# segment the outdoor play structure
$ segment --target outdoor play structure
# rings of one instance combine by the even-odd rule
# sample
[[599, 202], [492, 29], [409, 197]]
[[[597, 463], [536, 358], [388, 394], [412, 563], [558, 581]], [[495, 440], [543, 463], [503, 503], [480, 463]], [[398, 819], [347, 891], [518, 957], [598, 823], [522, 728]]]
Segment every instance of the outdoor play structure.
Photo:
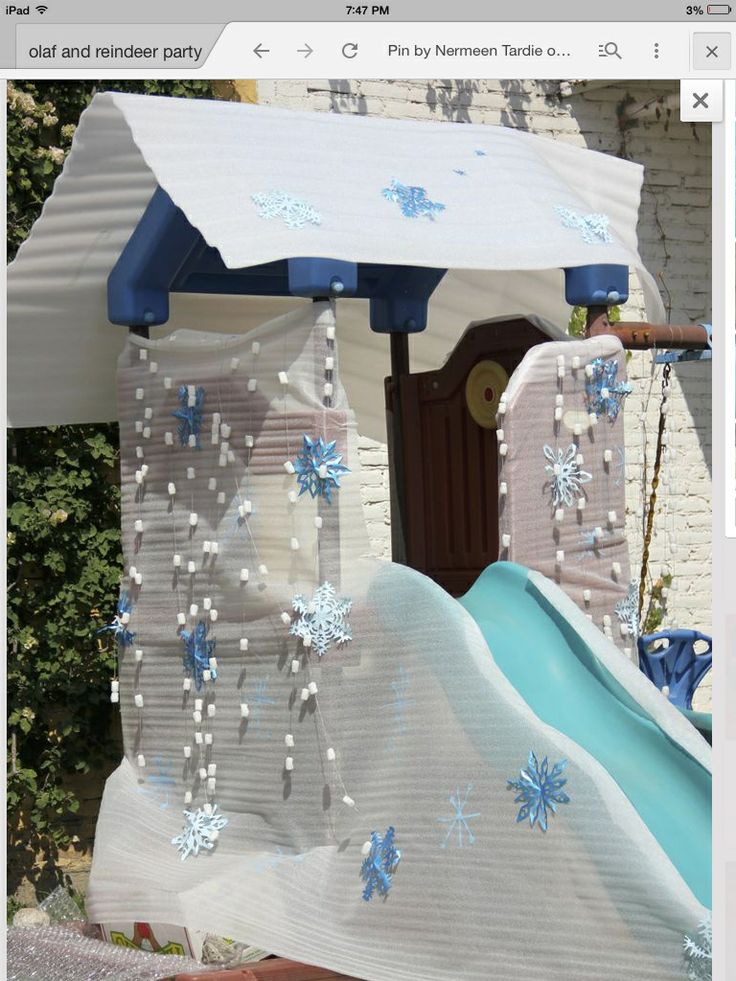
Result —
[[[511, 978], [688, 978], [682, 939], [706, 920], [710, 899], [710, 754], [701, 736], [636, 665], [641, 592], [630, 567], [624, 525], [625, 346], [706, 351], [706, 327], [662, 325], [661, 300], [636, 251], [639, 166], [502, 128], [417, 124], [105, 93], [84, 113], [63, 175], [9, 274], [11, 422], [20, 425], [118, 417], [121, 436], [123, 587], [111, 630], [121, 655], [110, 693], [122, 712], [126, 758], [108, 782], [99, 821], [88, 910], [102, 924], [142, 921], [224, 933], [277, 953], [370, 979]], [[358, 433], [381, 436], [380, 383], [384, 375], [392, 502], [392, 564], [370, 559], [361, 506]], [[653, 323], [609, 324], [606, 311], [628, 298], [630, 270], [638, 275]], [[586, 338], [564, 335], [569, 304], [588, 308]]]

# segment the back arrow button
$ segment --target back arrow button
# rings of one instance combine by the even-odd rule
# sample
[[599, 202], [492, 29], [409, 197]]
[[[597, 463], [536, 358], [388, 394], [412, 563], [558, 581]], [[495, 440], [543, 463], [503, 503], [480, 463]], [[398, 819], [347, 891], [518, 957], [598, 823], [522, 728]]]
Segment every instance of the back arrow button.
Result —
[[313, 50], [309, 44], [305, 41], [305, 47], [301, 49], [297, 49], [297, 53], [303, 53], [306, 60], [313, 52]]
[[257, 46], [252, 50], [260, 59], [266, 53], [270, 53], [270, 49], [267, 49], [263, 47], [260, 41]]

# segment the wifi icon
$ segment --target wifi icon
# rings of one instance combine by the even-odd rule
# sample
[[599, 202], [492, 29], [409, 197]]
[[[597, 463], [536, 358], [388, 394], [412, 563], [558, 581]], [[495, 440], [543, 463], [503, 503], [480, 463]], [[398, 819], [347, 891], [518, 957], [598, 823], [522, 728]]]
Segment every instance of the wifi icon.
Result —
[[44, 5], [38, 5], [34, 8], [38, 13], [42, 15], [46, 13], [48, 9], [48, 6]]

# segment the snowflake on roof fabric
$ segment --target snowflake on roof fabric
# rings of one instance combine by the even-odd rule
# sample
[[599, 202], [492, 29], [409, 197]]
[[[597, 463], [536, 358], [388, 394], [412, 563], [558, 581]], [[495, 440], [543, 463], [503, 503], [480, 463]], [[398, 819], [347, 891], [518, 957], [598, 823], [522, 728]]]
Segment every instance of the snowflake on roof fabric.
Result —
[[629, 585], [626, 596], [615, 605], [615, 612], [620, 622], [628, 627], [628, 632], [634, 639], [638, 639], [640, 626], [639, 621], [639, 584], [633, 579]]
[[393, 876], [396, 872], [401, 858], [401, 852], [394, 846], [395, 832], [394, 827], [389, 827], [383, 836], [377, 832], [372, 832], [370, 841], [365, 843], [364, 850], [365, 857], [361, 867], [360, 877], [366, 884], [361, 897], [366, 901], [370, 901], [375, 892], [386, 899], [391, 888]]
[[567, 449], [559, 449], [554, 450], [546, 443], [543, 448], [544, 455], [549, 462], [545, 466], [545, 471], [548, 475], [552, 496], [552, 504], [556, 508], [562, 505], [569, 507], [573, 505], [573, 495], [581, 493], [583, 484], [592, 480], [592, 475], [585, 471], [581, 470], [577, 462], [578, 451], [575, 444], [570, 444]]
[[293, 598], [293, 608], [299, 617], [290, 626], [290, 634], [310, 641], [312, 648], [320, 657], [325, 654], [333, 643], [339, 645], [352, 641], [352, 633], [347, 620], [352, 604], [352, 599], [337, 596], [335, 588], [328, 582], [324, 582], [315, 591], [313, 599], [309, 602], [303, 595], [298, 595]]
[[532, 828], [536, 822], [542, 831], [546, 832], [548, 827], [548, 809], [555, 814], [557, 810], [557, 804], [568, 804], [571, 798], [561, 789], [568, 781], [560, 776], [569, 763], [566, 759], [561, 760], [550, 769], [546, 756], [540, 765], [533, 751], [530, 750], [526, 769], [521, 769], [519, 779], [506, 781], [508, 788], [519, 791], [513, 802], [522, 804], [516, 819], [518, 824], [528, 818]]
[[117, 611], [112, 621], [108, 624], [96, 631], [97, 634], [112, 633], [116, 642], [123, 648], [131, 646], [136, 635], [128, 629], [127, 625], [132, 611], [133, 605], [132, 601], [127, 591], [125, 591], [120, 594], [117, 605]]
[[178, 394], [180, 408], [173, 411], [172, 415], [180, 420], [178, 431], [179, 440], [182, 446], [188, 445], [191, 436], [195, 438], [197, 448], [200, 448], [200, 432], [202, 420], [202, 412], [205, 395], [205, 390], [203, 386], [193, 386], [181, 385]]
[[340, 489], [340, 478], [351, 472], [342, 462], [342, 456], [335, 452], [336, 440], [326, 443], [322, 436], [314, 440], [304, 433], [302, 449], [294, 462], [294, 466], [300, 488], [299, 496], [308, 491], [312, 498], [323, 496], [329, 504], [333, 488]]
[[586, 380], [586, 397], [589, 412], [594, 412], [596, 416], [606, 415], [611, 422], [615, 421], [622, 406], [624, 398], [633, 390], [627, 382], [617, 382], [618, 363], [615, 359], [605, 360], [600, 356], [591, 362], [592, 376]]
[[688, 981], [712, 981], [712, 920], [709, 914], [704, 921], [700, 924], [698, 932], [698, 939], [694, 940], [686, 935], [683, 941], [683, 946], [688, 974]]
[[217, 804], [208, 808], [200, 808], [193, 810], [184, 810], [185, 825], [181, 834], [171, 839], [171, 844], [176, 845], [181, 857], [181, 861], [185, 861], [190, 855], [198, 856], [200, 851], [213, 849], [221, 831], [228, 823], [228, 819], [222, 814], [217, 812]]
[[282, 190], [274, 190], [266, 193], [255, 193], [251, 195], [252, 200], [258, 207], [260, 217], [268, 219], [281, 219], [291, 229], [297, 229], [302, 228], [308, 224], [320, 225], [323, 217], [307, 202], [293, 196]]
[[470, 845], [474, 844], [476, 839], [469, 825], [469, 821], [480, 816], [480, 812], [472, 813], [466, 813], [469, 798], [474, 786], [469, 783], [462, 795], [459, 788], [449, 795], [449, 801], [454, 813], [450, 816], [437, 818], [439, 822], [448, 825], [447, 833], [440, 847], [446, 848], [451, 839], [456, 841], [457, 847], [462, 848], [465, 844]]
[[213, 657], [217, 641], [207, 639], [209, 626], [201, 619], [192, 630], [181, 630], [181, 637], [185, 649], [183, 657], [184, 668], [194, 678], [197, 690], [201, 689], [204, 681], [203, 676], [204, 670], [210, 670], [212, 682], [217, 679], [217, 669], [210, 666], [210, 658]]
[[406, 217], [414, 218], [424, 216], [434, 220], [434, 215], [445, 210], [445, 204], [431, 201], [428, 196], [425, 188], [418, 186], [407, 186], [393, 178], [390, 186], [383, 189], [383, 196], [388, 200], [398, 204], [402, 213]]
[[578, 230], [586, 244], [612, 244], [614, 240], [608, 229], [610, 222], [609, 216], [600, 213], [580, 214], [568, 208], [556, 205], [555, 209], [564, 227]]

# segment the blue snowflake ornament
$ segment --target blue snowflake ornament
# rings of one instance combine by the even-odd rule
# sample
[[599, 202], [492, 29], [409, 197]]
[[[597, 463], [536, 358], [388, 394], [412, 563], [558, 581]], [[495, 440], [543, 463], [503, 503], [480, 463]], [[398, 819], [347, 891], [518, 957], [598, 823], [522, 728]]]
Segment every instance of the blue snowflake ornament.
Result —
[[683, 947], [687, 969], [687, 975], [688, 981], [712, 981], [712, 920], [709, 914], [699, 927], [697, 939], [693, 940], [688, 936], [684, 936]]
[[628, 628], [628, 632], [634, 640], [638, 639], [640, 626], [639, 621], [639, 584], [633, 579], [629, 585], [626, 596], [616, 604], [615, 609], [616, 614], [620, 623], [625, 624]]
[[425, 189], [420, 186], [406, 186], [393, 178], [390, 186], [382, 190], [383, 196], [388, 200], [398, 204], [402, 213], [405, 217], [414, 218], [424, 216], [434, 221], [434, 215], [445, 210], [444, 204], [430, 200]]
[[564, 227], [578, 230], [586, 244], [612, 244], [614, 240], [608, 229], [610, 222], [609, 216], [600, 213], [580, 214], [568, 208], [556, 205], [555, 209]]
[[321, 495], [330, 504], [333, 489], [339, 489], [341, 477], [350, 472], [349, 468], [342, 464], [342, 456], [335, 452], [336, 440], [326, 443], [322, 436], [314, 439], [304, 434], [302, 448], [297, 458], [293, 463], [300, 488], [299, 497], [308, 492], [313, 499]]
[[394, 846], [395, 832], [394, 827], [389, 827], [383, 837], [377, 832], [372, 832], [370, 840], [364, 848], [365, 857], [361, 867], [360, 877], [366, 884], [361, 897], [366, 901], [370, 901], [375, 892], [386, 899], [391, 888], [393, 876], [396, 872], [401, 858], [401, 852]]
[[324, 582], [317, 588], [311, 601], [299, 594], [293, 598], [293, 609], [299, 615], [290, 628], [290, 634], [305, 639], [310, 638], [312, 648], [320, 657], [325, 654], [333, 643], [339, 645], [352, 641], [352, 633], [347, 620], [352, 604], [352, 599], [337, 596], [335, 588], [328, 582]]
[[171, 844], [176, 846], [183, 862], [191, 855], [197, 857], [202, 850], [209, 851], [213, 849], [221, 831], [228, 823], [228, 819], [217, 811], [217, 805], [213, 805], [207, 810], [200, 808], [196, 810], [184, 810], [185, 825], [181, 834], [171, 839]]
[[441, 845], [442, 848], [446, 848], [451, 839], [455, 840], [457, 847], [462, 848], [465, 844], [474, 845], [476, 838], [469, 825], [469, 821], [480, 816], [480, 812], [472, 813], [466, 813], [466, 809], [470, 795], [473, 789], [473, 784], [468, 784], [463, 795], [458, 787], [454, 794], [449, 794], [449, 801], [454, 813], [450, 816], [437, 818], [439, 822], [448, 825], [447, 833]]
[[548, 445], [544, 444], [543, 451], [545, 458], [549, 461], [545, 466], [545, 471], [549, 478], [549, 485], [551, 490], [553, 507], [557, 508], [563, 505], [570, 507], [573, 503], [573, 496], [582, 493], [582, 486], [592, 480], [592, 474], [581, 469], [577, 461], [578, 450], [575, 444], [571, 444], [565, 449], [558, 448], [554, 450]]
[[519, 792], [514, 801], [522, 805], [516, 818], [517, 824], [529, 818], [531, 828], [537, 823], [542, 831], [546, 832], [548, 827], [548, 809], [555, 814], [557, 810], [557, 804], [568, 804], [571, 798], [561, 789], [568, 781], [560, 776], [569, 763], [566, 759], [561, 760], [550, 769], [546, 756], [540, 765], [533, 751], [530, 750], [526, 769], [521, 769], [519, 779], [507, 781], [508, 789], [514, 789]]
[[117, 610], [116, 614], [111, 622], [96, 631], [97, 634], [112, 633], [116, 642], [124, 649], [131, 646], [136, 635], [128, 629], [127, 623], [123, 621], [124, 615], [130, 615], [133, 608], [133, 603], [127, 591], [125, 591], [120, 594], [117, 605]]
[[323, 217], [307, 202], [293, 196], [282, 190], [274, 190], [266, 193], [255, 193], [251, 195], [253, 202], [257, 205], [259, 216], [266, 219], [281, 219], [288, 228], [293, 229], [302, 228], [308, 224], [320, 225]]
[[204, 670], [210, 670], [212, 682], [217, 679], [217, 669], [210, 666], [210, 658], [213, 657], [217, 641], [207, 639], [209, 626], [201, 619], [192, 630], [181, 630], [181, 637], [185, 648], [183, 658], [184, 669], [194, 678], [197, 690], [201, 690], [204, 681], [203, 676]]
[[618, 362], [614, 359], [608, 360], [598, 357], [591, 362], [592, 376], [586, 380], [586, 392], [588, 411], [594, 412], [597, 417], [606, 415], [611, 422], [615, 421], [622, 406], [624, 398], [631, 393], [632, 389], [627, 382], [617, 382]]
[[190, 436], [194, 436], [197, 448], [200, 448], [200, 432], [202, 421], [202, 412], [205, 395], [205, 390], [203, 386], [196, 386], [194, 396], [194, 404], [190, 406], [189, 387], [183, 384], [179, 389], [178, 394], [180, 408], [173, 411], [172, 415], [180, 420], [178, 431], [179, 440], [182, 446], [188, 445]]

